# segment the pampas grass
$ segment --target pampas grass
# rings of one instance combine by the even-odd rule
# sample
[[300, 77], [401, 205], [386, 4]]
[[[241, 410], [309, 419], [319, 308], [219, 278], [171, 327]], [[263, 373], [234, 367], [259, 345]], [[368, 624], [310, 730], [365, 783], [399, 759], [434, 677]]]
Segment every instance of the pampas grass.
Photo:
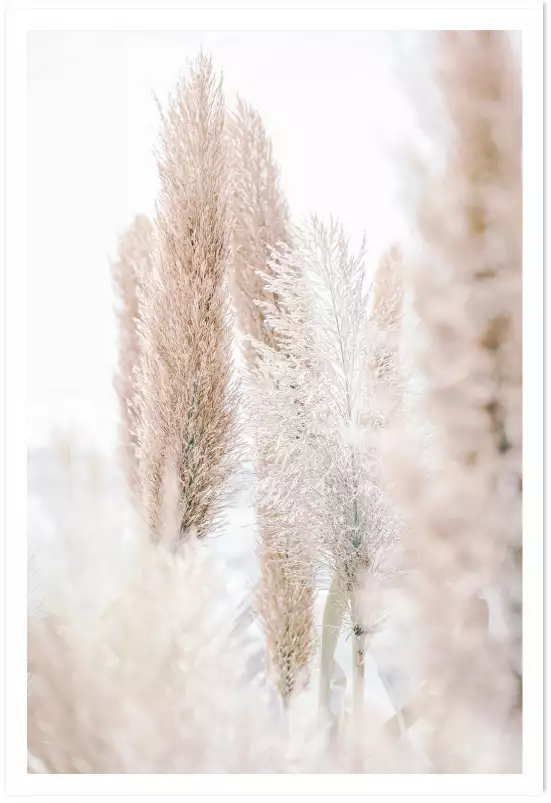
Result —
[[[131, 495], [98, 457], [79, 456], [68, 441], [58, 447], [58, 491], [30, 516], [28, 643], [28, 772], [39, 773], [519, 772], [521, 762], [522, 366], [522, 208], [520, 72], [508, 36], [495, 30], [434, 33], [427, 63], [434, 80], [417, 95], [420, 119], [433, 147], [407, 175], [412, 243], [388, 248], [369, 283], [364, 242], [352, 249], [340, 223], [312, 218], [292, 225], [267, 134], [258, 113], [239, 98], [235, 112], [226, 112], [221, 82], [207, 56], [200, 54], [161, 112], [161, 137], [157, 153], [160, 187], [154, 220], [138, 217], [121, 239], [113, 269], [119, 325], [118, 387], [123, 465]], [[260, 581], [236, 602], [226, 566], [215, 557], [213, 533], [229, 538], [225, 515], [244, 440], [238, 422], [249, 428], [259, 546], [255, 559]], [[329, 710], [340, 634], [351, 641], [352, 716]], [[388, 692], [385, 714], [366, 691], [366, 671]], [[330, 585], [320, 630], [313, 625], [320, 585]], [[232, 362], [233, 337], [243, 348], [244, 382]], [[267, 673], [257, 664], [259, 644], [266, 653]]]
[[119, 370], [115, 380], [120, 409], [120, 439], [121, 461], [129, 487], [133, 494], [139, 494], [140, 475], [138, 463], [138, 433], [140, 429], [138, 419], [138, 369], [140, 361], [141, 346], [138, 330], [141, 318], [141, 312], [139, 300], [142, 284], [147, 281], [152, 269], [154, 246], [154, 229], [150, 220], [144, 215], [137, 215], [130, 226], [120, 237], [117, 258], [113, 264], [113, 277], [118, 304], [117, 313], [119, 328]]
[[370, 324], [365, 286], [364, 245], [357, 254], [351, 252], [341, 227], [336, 223], [325, 224], [315, 218], [293, 235], [293, 247], [276, 250], [264, 279], [267, 288], [280, 302], [261, 302], [267, 322], [277, 333], [279, 349], [257, 343], [263, 381], [251, 394], [254, 400], [257, 441], [268, 457], [270, 470], [260, 488], [262, 502], [279, 517], [280, 549], [289, 553], [292, 561], [306, 573], [325, 571], [332, 579], [322, 629], [320, 702], [323, 709], [327, 707], [333, 655], [343, 619], [347, 622], [355, 644], [354, 672], [357, 710], [360, 717], [363, 699], [363, 656], [365, 637], [374, 622], [362, 619], [357, 594], [367, 575], [376, 576], [383, 563], [383, 556], [394, 535], [393, 518], [385, 515], [385, 502], [378, 471], [373, 427], [369, 425], [370, 400], [373, 390], [369, 330]]
[[[519, 718], [522, 470], [521, 389], [521, 231], [522, 221], [521, 166], [521, 100], [518, 68], [505, 34], [490, 32], [445, 32], [437, 35], [437, 75], [447, 126], [434, 119], [434, 138], [442, 157], [426, 163], [416, 178], [418, 190], [413, 215], [420, 238], [408, 266], [413, 305], [418, 317], [415, 354], [425, 412], [432, 426], [433, 454], [430, 469], [413, 465], [410, 474], [398, 472], [394, 478], [404, 492], [413, 525], [408, 546], [413, 560], [408, 600], [420, 619], [410, 630], [421, 676], [426, 682], [420, 713], [431, 721], [433, 732], [428, 748], [435, 772], [518, 772], [520, 757], [520, 722]], [[490, 622], [496, 614], [506, 624], [502, 633]], [[490, 618], [488, 595], [500, 601]]]
[[[31, 773], [247, 773], [342, 772], [352, 768], [351, 744], [344, 740], [337, 751], [328, 751], [323, 733], [316, 728], [315, 711], [292, 698], [283, 719], [257, 674], [250, 675], [246, 634], [238, 627], [238, 606], [225, 589], [225, 569], [212, 551], [209, 540], [188, 539], [176, 553], [153, 543], [121, 486], [113, 502], [110, 521], [119, 524], [129, 540], [124, 565], [112, 593], [98, 599], [92, 608], [87, 604], [85, 583], [65, 584], [62, 605], [53, 584], [45, 581], [43, 560], [41, 578], [33, 585], [40, 605], [28, 616], [28, 766]], [[59, 555], [86, 539], [92, 526], [101, 544], [91, 571], [96, 578], [110, 574], [113, 556], [100, 547], [112, 541], [114, 533], [101, 527], [98, 487], [88, 484], [89, 459], [82, 454], [74, 468], [72, 485], [79, 495], [81, 515], [71, 519], [71, 531], [57, 529], [56, 548]], [[379, 751], [376, 737], [383, 724], [373, 715], [365, 724], [365, 761], [375, 768], [389, 756]], [[167, 517], [167, 526], [175, 528], [172, 540], [177, 536], [178, 519]], [[94, 472], [101, 476], [103, 463], [93, 457]], [[58, 529], [64, 519], [63, 510], [53, 524]], [[88, 571], [85, 563], [80, 569], [80, 578]]]
[[[239, 324], [244, 335], [242, 344], [249, 380], [255, 392], [263, 393], [266, 387], [258, 370], [258, 354], [254, 347], [254, 340], [268, 347], [279, 348], [278, 331], [268, 324], [262, 304], [270, 301], [277, 305], [277, 296], [266, 288], [261, 274], [270, 273], [273, 249], [289, 243], [291, 238], [288, 208], [279, 185], [279, 173], [272, 155], [272, 147], [259, 114], [239, 97], [236, 112], [229, 118], [233, 160], [232, 220], [234, 249], [231, 286]], [[288, 520], [279, 508], [265, 500], [260, 490], [256, 507], [256, 515], [259, 537], [258, 551], [260, 579], [256, 594], [256, 606], [261, 618], [266, 638], [269, 675], [279, 692], [283, 705], [288, 708], [290, 697], [307, 683], [315, 637], [313, 621], [315, 594], [311, 573], [304, 572], [293, 558], [288, 546], [293, 533], [287, 533]], [[255, 470], [261, 490], [274, 468], [268, 451], [254, 426], [251, 435], [255, 445]]]
[[28, 634], [30, 683], [28, 716], [29, 752], [46, 772], [141, 773], [262, 771], [270, 767], [270, 731], [263, 719], [269, 714], [260, 690], [246, 686], [244, 651], [233, 646], [228, 634], [233, 619], [221, 588], [223, 583], [206, 549], [196, 542], [186, 543], [177, 556], [146, 542], [139, 547], [134, 569], [119, 596], [97, 618], [70, 621], [52, 617], [30, 620]]
[[201, 539], [217, 525], [228, 480], [235, 467], [235, 416], [237, 397], [231, 370], [230, 318], [226, 284], [229, 255], [229, 224], [228, 209], [229, 175], [224, 128], [224, 103], [221, 84], [208, 57], [200, 55], [186, 79], [181, 79], [162, 119], [162, 137], [158, 160], [161, 189], [155, 218], [159, 249], [150, 281], [144, 289], [139, 414], [140, 418], [139, 455], [143, 502], [152, 534], [158, 538], [161, 525], [163, 477], [174, 468], [179, 481], [179, 543], [195, 532]]
[[[244, 334], [269, 345], [274, 345], [276, 335], [270, 327], [258, 302], [268, 298], [268, 292], [259, 274], [270, 270], [269, 263], [271, 251], [274, 247], [290, 243], [290, 226], [288, 205], [281, 189], [279, 171], [273, 156], [271, 143], [258, 112], [242, 98], [238, 98], [236, 111], [229, 117], [229, 125], [233, 171], [233, 187], [231, 207], [233, 232], [233, 253], [231, 275], [232, 292], [239, 326]], [[243, 343], [244, 355], [250, 366], [255, 366], [256, 353], [249, 339], [245, 338]]]

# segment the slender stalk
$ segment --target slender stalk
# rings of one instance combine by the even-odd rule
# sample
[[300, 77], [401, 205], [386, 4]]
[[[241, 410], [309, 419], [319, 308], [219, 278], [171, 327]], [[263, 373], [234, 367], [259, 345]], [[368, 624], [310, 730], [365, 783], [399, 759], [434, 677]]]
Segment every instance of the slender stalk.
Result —
[[[267, 290], [259, 272], [271, 274], [270, 257], [272, 248], [291, 241], [288, 207], [279, 183], [279, 172], [273, 156], [271, 143], [259, 114], [245, 101], [238, 99], [236, 112], [229, 119], [233, 177], [231, 208], [233, 239], [233, 253], [230, 282], [238, 325], [242, 333], [277, 351], [280, 347], [280, 338], [267, 322], [259, 302], [270, 301], [278, 307], [278, 295]], [[273, 437], [264, 442], [255, 434], [254, 464], [257, 483], [256, 517], [258, 529], [258, 551], [260, 574], [256, 595], [256, 605], [266, 637], [267, 675], [277, 688], [283, 705], [308, 682], [314, 639], [313, 615], [315, 586], [311, 571], [304, 572], [288, 549], [285, 531], [290, 525], [280, 501], [273, 501], [265, 491], [276, 469], [273, 454]], [[242, 341], [247, 377], [255, 392], [265, 395], [265, 385], [259, 368], [260, 356], [246, 336]], [[252, 408], [253, 433], [264, 425], [254, 419], [254, 402]], [[305, 557], [298, 562], [302, 564], [312, 561]], [[254, 399], [254, 394], [247, 394], [247, 400]]]
[[365, 645], [365, 636], [360, 628], [355, 627], [353, 637], [353, 690], [354, 716], [357, 727], [359, 726], [363, 718], [364, 702], [364, 683], [365, 669], [364, 665]]
[[361, 723], [363, 719], [364, 701], [364, 684], [365, 668], [364, 664], [366, 633], [361, 624], [361, 607], [356, 593], [351, 597], [352, 619], [353, 647], [352, 654], [353, 665], [352, 670], [353, 695], [354, 720], [357, 728], [361, 728]]
[[322, 628], [321, 659], [321, 667], [319, 697], [319, 710], [320, 716], [329, 716], [329, 696], [334, 656], [345, 611], [347, 599], [340, 578], [335, 574], [330, 587], [324, 608]]

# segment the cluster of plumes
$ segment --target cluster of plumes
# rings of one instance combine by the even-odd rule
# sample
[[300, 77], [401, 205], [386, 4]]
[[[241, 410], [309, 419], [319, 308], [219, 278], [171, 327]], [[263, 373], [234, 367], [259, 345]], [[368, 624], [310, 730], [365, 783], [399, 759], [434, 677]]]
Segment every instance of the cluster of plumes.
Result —
[[321, 735], [311, 712], [289, 710], [291, 728], [270, 705], [263, 689], [248, 678], [241, 641], [227, 634], [233, 608], [222, 606], [223, 573], [214, 571], [203, 545], [186, 543], [176, 556], [144, 544], [144, 552], [130, 586], [122, 589], [124, 597], [105, 610], [102, 617], [70, 623], [51, 617], [30, 620], [28, 630], [28, 663], [30, 676], [28, 696], [28, 773], [329, 773], [352, 772], [421, 771], [414, 752], [387, 735], [382, 721], [366, 716], [360, 744], [348, 737], [334, 750]]
[[261, 688], [252, 685], [247, 675], [245, 644], [241, 633], [232, 633], [236, 612], [223, 590], [225, 578], [202, 541], [188, 539], [177, 554], [152, 544], [149, 538], [135, 538], [130, 568], [117, 596], [86, 616], [57, 616], [48, 611], [29, 620], [28, 637], [29, 692], [28, 705], [28, 747], [30, 771], [54, 773], [123, 773], [258, 772], [283, 771], [285, 757], [278, 721], [272, 718]]
[[267, 322], [277, 333], [280, 347], [275, 349], [256, 343], [261, 363], [261, 389], [254, 395], [258, 438], [270, 460], [271, 470], [262, 490], [262, 498], [288, 520], [293, 530], [288, 547], [317, 562], [316, 571], [325, 569], [338, 577], [349, 598], [353, 597], [363, 570], [376, 571], [390, 536], [385, 516], [374, 433], [368, 423], [372, 386], [369, 364], [373, 356], [369, 337], [370, 319], [365, 282], [364, 245], [353, 255], [340, 226], [333, 222], [326, 225], [315, 218], [295, 232], [293, 247], [276, 250], [270, 264], [271, 272], [264, 277], [268, 290], [277, 295], [281, 303], [261, 302]]
[[186, 79], [179, 82], [162, 121], [162, 140], [158, 160], [161, 187], [155, 221], [158, 243], [153, 268], [142, 288], [140, 331], [143, 352], [139, 380], [138, 421], [138, 450], [143, 504], [152, 534], [158, 535], [162, 523], [163, 489], [167, 473], [175, 471], [179, 482], [180, 541], [195, 531], [200, 538], [212, 531], [220, 514], [227, 482], [235, 465], [235, 417], [237, 394], [231, 371], [231, 343], [226, 273], [230, 256], [229, 225], [229, 174], [224, 123], [225, 110], [220, 80], [215, 76], [211, 62], [202, 54]]
[[[40, 574], [33, 583], [41, 604], [28, 620], [28, 772], [35, 773], [313, 773], [358, 771], [356, 746], [345, 740], [336, 751], [318, 730], [315, 712], [296, 699], [290, 700], [285, 719], [248, 661], [252, 636], [239, 625], [239, 602], [225, 591], [225, 568], [202, 539], [188, 539], [176, 553], [152, 542], [119, 483], [103, 472], [107, 466], [94, 456], [73, 454], [70, 461], [72, 490], [80, 502], [76, 509], [71, 496], [52, 516], [51, 523], [56, 527], [56, 554], [69, 560], [65, 569], [79, 581], [65, 584], [56, 565], [47, 566], [39, 549]], [[385, 737], [384, 722], [367, 716], [362, 737], [362, 765], [365, 770], [384, 772], [393, 761], [405, 761], [416, 772], [415, 756]], [[83, 588], [113, 572], [113, 554], [109, 547], [117, 536], [126, 541], [125, 556], [117, 555], [120, 573], [110, 590], [87, 605]], [[77, 546], [90, 540], [90, 529], [96, 532], [96, 542], [88, 545], [94, 558]], [[110, 505], [110, 528], [105, 527], [103, 508]], [[68, 511], [73, 511], [70, 530], [63, 527]], [[63, 584], [63, 601], [56, 592], [58, 584]], [[177, 532], [178, 521], [173, 519], [167, 524]]]
[[411, 516], [409, 594], [410, 608], [417, 611], [410, 631], [416, 653], [414, 663], [426, 691], [418, 697], [418, 714], [432, 722], [433, 736], [426, 744], [435, 772], [517, 772], [520, 765], [520, 626], [522, 527], [521, 403], [522, 397], [522, 252], [521, 100], [519, 71], [505, 34], [498, 32], [448, 32], [437, 35], [438, 85], [449, 128], [434, 126], [434, 143], [448, 150], [422, 167], [414, 211], [419, 243], [408, 264], [408, 279], [418, 323], [413, 341], [427, 419], [431, 422], [433, 451], [428, 471], [417, 465], [393, 475]]
[[378, 581], [388, 566], [387, 548], [398, 535], [382, 484], [377, 453], [377, 432], [370, 415], [374, 385], [370, 368], [373, 358], [370, 336], [370, 314], [365, 286], [364, 243], [357, 254], [351, 252], [341, 227], [332, 221], [327, 226], [315, 218], [293, 232], [293, 246], [275, 248], [263, 278], [268, 291], [278, 300], [259, 300], [267, 324], [277, 335], [277, 348], [255, 341], [259, 364], [257, 383], [249, 390], [257, 447], [270, 469], [258, 481], [264, 519], [272, 521], [275, 543], [296, 579], [297, 589], [309, 587], [322, 572], [331, 577], [331, 587], [322, 627], [320, 705], [327, 707], [334, 650], [343, 621], [347, 621], [355, 642], [354, 672], [357, 708], [360, 716], [363, 697], [363, 668], [365, 637], [377, 626], [378, 611], [365, 611], [360, 599], [362, 587]]
[[[29, 620], [29, 769], [33, 772], [516, 772], [520, 758], [520, 663], [522, 448], [521, 415], [521, 102], [518, 69], [505, 34], [497, 32], [437, 33], [438, 116], [421, 109], [437, 151], [411, 179], [415, 197], [411, 218], [419, 241], [410, 253], [393, 246], [383, 256], [371, 285], [367, 282], [365, 241], [354, 252], [338, 222], [313, 219], [292, 227], [270, 144], [259, 115], [241, 100], [229, 116], [210, 60], [201, 54], [186, 80], [180, 81], [163, 118], [159, 157], [160, 193], [153, 223], [139, 217], [121, 242], [115, 269], [121, 337], [118, 381], [128, 479], [136, 500], [135, 547], [118, 577], [119, 591], [93, 610], [78, 604], [80, 584], [67, 585], [66, 599]], [[266, 638], [268, 676], [284, 706], [272, 709], [269, 691], [247, 674], [245, 638], [235, 628], [237, 612], [222, 592], [224, 582], [202, 539], [216, 529], [238, 453], [237, 413], [240, 400], [249, 429], [256, 480], [259, 580], [255, 600]], [[398, 671], [420, 682], [421, 690], [386, 724], [364, 706], [364, 655], [384, 618], [408, 633]], [[344, 623], [353, 638], [354, 728], [328, 731], [311, 702], [314, 657], [321, 661], [319, 707], [327, 709], [335, 648]], [[235, 309], [244, 354], [243, 392], [236, 389], [230, 297]], [[320, 578], [331, 580], [319, 641], [313, 622]], [[410, 415], [408, 392], [416, 384], [415, 416]], [[420, 748], [410, 729], [420, 723], [424, 737]], [[406, 325], [406, 307], [415, 315], [415, 332]], [[83, 523], [73, 520], [69, 529], [80, 535]], [[408, 463], [407, 445], [420, 452]]]

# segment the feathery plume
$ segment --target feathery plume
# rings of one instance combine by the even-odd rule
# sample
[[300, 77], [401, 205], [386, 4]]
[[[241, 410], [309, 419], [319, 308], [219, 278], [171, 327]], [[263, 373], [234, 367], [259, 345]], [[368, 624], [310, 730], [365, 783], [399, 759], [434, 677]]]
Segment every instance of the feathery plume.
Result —
[[268, 655], [268, 672], [272, 677], [283, 704], [286, 709], [292, 697], [306, 685], [308, 681], [315, 636], [313, 617], [315, 597], [314, 578], [296, 558], [296, 550], [288, 549], [289, 523], [271, 511], [261, 510], [259, 514], [261, 521], [261, 542], [259, 550], [260, 579], [256, 594], [256, 605], [262, 621], [266, 639]]
[[383, 254], [376, 271], [371, 292], [371, 302], [372, 316], [381, 330], [398, 327], [400, 320], [404, 289], [402, 276], [403, 272], [403, 255], [400, 247], [393, 243]]
[[284, 544], [295, 560], [330, 572], [334, 579], [328, 608], [325, 624], [332, 631], [322, 643], [322, 662], [329, 665], [343, 615], [347, 609], [351, 628], [358, 641], [356, 656], [360, 655], [361, 670], [366, 623], [359, 620], [357, 597], [365, 573], [377, 574], [382, 555], [393, 535], [386, 516], [372, 431], [367, 425], [371, 396], [368, 304], [364, 290], [364, 245], [356, 256], [351, 254], [341, 227], [334, 223], [326, 226], [315, 218], [293, 236], [294, 248], [280, 248], [270, 262], [271, 273], [263, 276], [268, 288], [282, 303], [261, 302], [267, 322], [277, 333], [279, 349], [256, 343], [265, 384], [254, 396], [258, 443], [270, 462], [270, 473], [260, 485], [261, 499], [284, 517], [288, 533]]
[[138, 444], [137, 439], [138, 428], [137, 409], [137, 369], [139, 364], [140, 350], [138, 327], [140, 319], [139, 292], [144, 277], [151, 273], [152, 255], [154, 244], [154, 230], [150, 220], [145, 215], [137, 215], [130, 226], [119, 239], [117, 260], [112, 265], [113, 279], [118, 303], [117, 312], [119, 327], [119, 355], [118, 372], [115, 378], [115, 386], [118, 395], [120, 412], [120, 441], [121, 461], [130, 490], [135, 494], [139, 492]]
[[[416, 557], [410, 600], [419, 614], [418, 626], [412, 631], [427, 692], [419, 708], [435, 728], [428, 752], [436, 772], [510, 772], [519, 767], [520, 623], [521, 585], [522, 436], [521, 425], [522, 375], [521, 343], [522, 267], [521, 94], [518, 69], [505, 33], [494, 31], [438, 33], [438, 83], [449, 126], [436, 127], [434, 141], [447, 150], [423, 166], [415, 215], [419, 236], [418, 252], [408, 265], [413, 303], [419, 319], [417, 361], [427, 413], [433, 426], [434, 460], [428, 472], [416, 471], [401, 481], [414, 525], [409, 551]], [[488, 601], [492, 595], [500, 601], [490, 614]]]
[[[259, 361], [251, 339], [278, 349], [277, 333], [267, 324], [260, 302], [269, 301], [277, 302], [273, 294], [267, 290], [260, 274], [270, 272], [270, 255], [273, 248], [290, 242], [288, 208], [279, 185], [279, 173], [272, 155], [272, 147], [259, 114], [239, 97], [236, 112], [231, 116], [229, 125], [232, 148], [234, 184], [232, 196], [232, 218], [234, 249], [231, 287], [239, 324], [244, 334], [243, 348], [250, 382], [262, 388], [262, 377], [255, 369]], [[288, 551], [282, 548], [286, 523], [277, 509], [264, 503], [260, 497], [256, 508], [259, 542], [258, 550], [260, 579], [255, 598], [266, 636], [269, 673], [274, 681], [284, 705], [288, 706], [291, 696], [307, 682], [314, 637], [313, 612], [315, 594], [311, 578], [299, 570]], [[254, 461], [256, 474], [261, 485], [272, 468], [266, 452], [257, 444]]]
[[[242, 99], [238, 98], [236, 112], [229, 118], [234, 172], [234, 184], [231, 203], [234, 249], [231, 273], [231, 285], [238, 323], [243, 333], [269, 345], [275, 345], [275, 333], [267, 324], [263, 311], [257, 302], [267, 298], [267, 291], [258, 271], [269, 272], [269, 260], [271, 249], [281, 244], [289, 244], [290, 240], [288, 206], [280, 187], [279, 170], [273, 158], [271, 142], [266, 132], [260, 114]], [[244, 342], [244, 354], [250, 366], [255, 364], [256, 352], [247, 338]]]
[[283, 758], [278, 735], [259, 689], [246, 682], [246, 652], [240, 638], [230, 634], [234, 611], [225, 596], [216, 565], [203, 543], [187, 540], [178, 555], [146, 542], [119, 597], [98, 614], [83, 619], [62, 616], [30, 619], [28, 625], [29, 690], [28, 695], [28, 748], [35, 771], [53, 773], [154, 773], [263, 771], [276, 770]]
[[377, 268], [370, 294], [371, 298], [371, 336], [374, 342], [373, 351], [373, 359], [370, 369], [375, 386], [373, 415], [378, 415], [380, 425], [387, 424], [399, 406], [402, 389], [402, 368], [400, 362], [400, 338], [401, 334], [404, 296], [403, 276], [404, 270], [402, 250], [396, 245], [392, 245], [384, 253]]
[[229, 173], [224, 130], [224, 104], [220, 79], [215, 76], [211, 60], [201, 53], [187, 79], [181, 79], [162, 119], [163, 126], [158, 165], [161, 187], [157, 206], [158, 256], [151, 279], [143, 288], [143, 346], [140, 382], [140, 442], [139, 451], [143, 501], [153, 536], [160, 536], [163, 476], [175, 465], [179, 483], [180, 541], [193, 532], [203, 538], [218, 521], [227, 480], [234, 466], [236, 389], [232, 376], [229, 314], [226, 278], [229, 255], [229, 234], [228, 203]]

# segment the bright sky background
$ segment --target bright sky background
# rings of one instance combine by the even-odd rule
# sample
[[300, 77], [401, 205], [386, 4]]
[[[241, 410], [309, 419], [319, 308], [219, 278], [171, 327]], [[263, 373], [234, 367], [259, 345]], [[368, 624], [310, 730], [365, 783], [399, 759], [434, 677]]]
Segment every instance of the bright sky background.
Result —
[[393, 238], [402, 238], [403, 226], [396, 197], [399, 176], [395, 154], [406, 149], [411, 127], [407, 104], [394, 73], [396, 51], [408, 45], [407, 35], [376, 32], [249, 32], [245, 33], [149, 32], [38, 32], [28, 34], [28, 312], [28, 425], [30, 442], [41, 442], [56, 427], [77, 427], [81, 436], [99, 445], [111, 444], [116, 430], [117, 409], [112, 384], [116, 358], [116, 339], [109, 261], [116, 249], [117, 238], [138, 211], [152, 214], [157, 182], [154, 152], [159, 120], [154, 95], [164, 102], [176, 79], [202, 46], [213, 55], [216, 66], [224, 71], [226, 97], [230, 106], [237, 91], [259, 109], [273, 142], [275, 155], [281, 167], [283, 186], [296, 219], [313, 212], [337, 216], [354, 238], [365, 228], [371, 245], [371, 262]]

